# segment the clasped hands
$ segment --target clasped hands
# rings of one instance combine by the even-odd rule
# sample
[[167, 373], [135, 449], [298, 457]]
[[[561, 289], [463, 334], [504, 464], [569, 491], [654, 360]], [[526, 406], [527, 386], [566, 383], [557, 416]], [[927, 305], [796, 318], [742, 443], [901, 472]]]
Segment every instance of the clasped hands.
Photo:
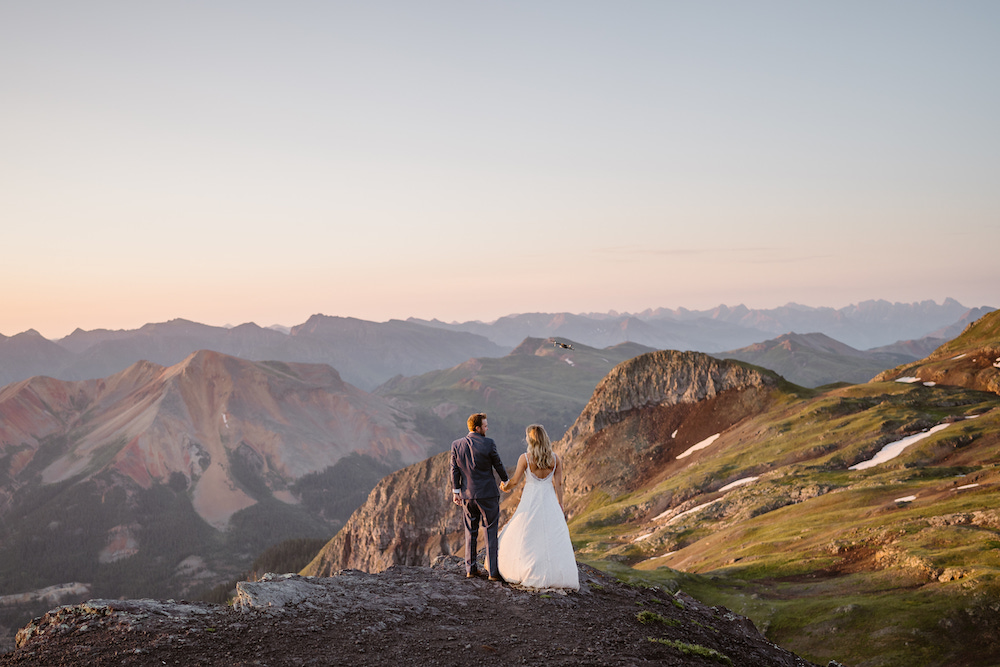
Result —
[[499, 487], [500, 485], [500, 489], [504, 492], [509, 493], [513, 487], [510, 485], [509, 481], [501, 481]]

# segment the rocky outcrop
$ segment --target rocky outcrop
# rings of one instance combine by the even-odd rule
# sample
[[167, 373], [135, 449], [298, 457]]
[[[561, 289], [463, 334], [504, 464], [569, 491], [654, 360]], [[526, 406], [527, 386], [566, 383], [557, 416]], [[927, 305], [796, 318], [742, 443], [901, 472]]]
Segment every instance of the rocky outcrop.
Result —
[[380, 572], [394, 565], [430, 565], [436, 557], [461, 551], [465, 542], [461, 511], [453, 502], [449, 486], [450, 452], [445, 452], [386, 476], [374, 488], [366, 501], [303, 571], [305, 575], [326, 576], [343, 569], [357, 569], [369, 572]]
[[572, 515], [591, 491], [598, 489], [612, 498], [649, 485], [681, 469], [700, 455], [685, 458], [684, 452], [703, 443], [712, 442], [736, 423], [764, 409], [771, 391], [778, 385], [777, 375], [728, 360], [721, 360], [696, 352], [659, 351], [640, 356], [619, 365], [601, 381], [588, 405], [570, 430], [553, 448], [563, 457], [567, 510]]
[[0, 667], [50, 664], [129, 665], [189, 664], [294, 666], [309, 664], [333, 664], [377, 667], [405, 664], [472, 664], [494, 667], [516, 664], [578, 664], [622, 667], [638, 664], [689, 664], [693, 652], [736, 667], [808, 667], [813, 664], [769, 642], [748, 619], [721, 607], [709, 607], [681, 591], [629, 586], [600, 571], [580, 565], [581, 591], [563, 595], [532, 593], [478, 579], [466, 580], [460, 560], [442, 557], [430, 568], [397, 566], [376, 575], [346, 570], [325, 578], [267, 574], [260, 582], [243, 582], [234, 608], [170, 600], [96, 600], [56, 609], [26, 625], [18, 634], [16, 651], [0, 656]]
[[696, 403], [703, 400], [713, 398], [728, 391], [777, 385], [776, 376], [730, 361], [723, 361], [701, 353], [664, 350], [645, 354], [619, 364], [597, 385], [590, 401], [563, 440], [565, 450], [572, 450], [572, 444], [626, 418], [629, 413], [640, 408]]

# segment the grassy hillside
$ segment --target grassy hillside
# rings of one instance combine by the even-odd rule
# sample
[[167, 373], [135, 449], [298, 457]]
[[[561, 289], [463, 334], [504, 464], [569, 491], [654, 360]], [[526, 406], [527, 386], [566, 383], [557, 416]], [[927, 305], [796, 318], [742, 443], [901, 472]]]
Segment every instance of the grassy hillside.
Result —
[[[655, 485], [612, 498], [597, 490], [584, 499], [570, 524], [579, 560], [619, 571], [624, 577], [684, 589], [699, 598], [750, 616], [770, 639], [818, 663], [834, 659], [850, 665], [991, 665], [1000, 662], [997, 611], [1000, 587], [1000, 396], [973, 390], [908, 383], [886, 382], [813, 391], [775, 390], [770, 409], [724, 431], [682, 471]], [[948, 425], [903, 450], [898, 457], [866, 469], [850, 469], [890, 443], [944, 424]]]

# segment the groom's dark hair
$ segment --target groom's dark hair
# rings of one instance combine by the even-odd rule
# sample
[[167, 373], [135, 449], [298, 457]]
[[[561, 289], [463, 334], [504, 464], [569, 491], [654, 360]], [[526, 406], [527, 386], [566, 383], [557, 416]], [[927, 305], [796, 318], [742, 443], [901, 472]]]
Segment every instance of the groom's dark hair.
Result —
[[470, 433], [476, 431], [482, 424], [482, 423], [487, 417], [486, 413], [477, 413], [470, 415], [467, 421], [467, 425]]

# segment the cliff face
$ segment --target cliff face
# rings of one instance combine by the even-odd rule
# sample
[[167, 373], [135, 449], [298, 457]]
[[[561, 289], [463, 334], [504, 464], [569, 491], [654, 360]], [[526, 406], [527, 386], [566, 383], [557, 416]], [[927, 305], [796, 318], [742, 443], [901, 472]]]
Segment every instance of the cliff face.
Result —
[[371, 572], [381, 572], [394, 565], [430, 565], [436, 556], [460, 552], [464, 547], [462, 512], [452, 501], [450, 486], [450, 452], [445, 452], [391, 474], [381, 480], [364, 503], [302, 573], [317, 576], [330, 576], [341, 569], [356, 569]]
[[[773, 376], [696, 352], [652, 352], [619, 364], [600, 382], [588, 404], [567, 435], [553, 446], [563, 458], [568, 504], [595, 486], [613, 495], [644, 484], [673, 469], [676, 453], [758, 411], [777, 380]], [[374, 572], [396, 565], [428, 565], [439, 554], [460, 553], [464, 543], [460, 510], [451, 502], [449, 483], [449, 453], [444, 453], [385, 477], [342, 529], [302, 573], [326, 576], [340, 569], [351, 568]], [[517, 496], [508, 496], [503, 499], [504, 513], [516, 508]]]
[[589, 403], [563, 439], [565, 452], [571, 450], [573, 443], [627, 417], [631, 411], [641, 408], [696, 403], [702, 400], [713, 398], [727, 391], [776, 385], [774, 377], [732, 362], [719, 360], [702, 353], [664, 350], [641, 355], [618, 365], [598, 384]]
[[596, 489], [612, 497], [640, 488], [681, 469], [693, 459], [680, 456], [687, 450], [761, 410], [778, 379], [773, 375], [696, 352], [656, 351], [620, 364], [599, 383], [588, 405], [569, 431], [553, 448], [563, 457], [567, 509], [571, 514], [582, 496]]

